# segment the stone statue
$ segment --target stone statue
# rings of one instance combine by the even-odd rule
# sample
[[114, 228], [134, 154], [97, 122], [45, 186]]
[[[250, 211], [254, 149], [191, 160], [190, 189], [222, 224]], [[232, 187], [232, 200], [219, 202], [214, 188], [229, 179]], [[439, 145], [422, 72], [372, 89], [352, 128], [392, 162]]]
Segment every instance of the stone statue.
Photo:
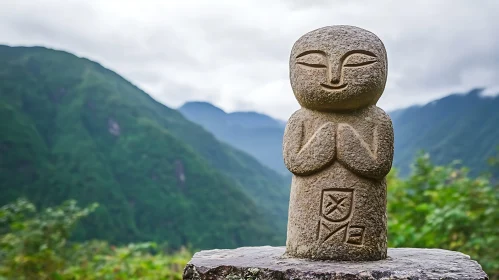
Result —
[[385, 49], [380, 39], [371, 32], [352, 26], [330, 26], [311, 31], [300, 38], [293, 46], [290, 59], [290, 78], [294, 94], [302, 108], [292, 115], [285, 130], [283, 147], [284, 161], [287, 167], [294, 175], [292, 180], [286, 248], [269, 246], [245, 247], [229, 250], [207, 250], [196, 253], [183, 271], [183, 280], [222, 279], [339, 279], [430, 279], [485, 280], [487, 276], [478, 263], [462, 253], [438, 249], [387, 248], [386, 185], [385, 177], [391, 168], [394, 148], [393, 129], [389, 116], [376, 105], [384, 89], [387, 76], [387, 59]]
[[345, 260], [368, 261], [385, 259], [387, 255], [386, 176], [392, 165], [394, 145], [393, 130], [389, 116], [375, 105], [383, 92], [387, 77], [387, 56], [383, 43], [376, 35], [363, 29], [351, 26], [329, 26], [312, 31], [302, 36], [293, 46], [290, 58], [290, 79], [294, 94], [302, 108], [297, 111], [290, 117], [284, 134], [283, 149], [285, 165], [294, 175], [292, 180], [286, 248], [286, 256], [321, 260]]

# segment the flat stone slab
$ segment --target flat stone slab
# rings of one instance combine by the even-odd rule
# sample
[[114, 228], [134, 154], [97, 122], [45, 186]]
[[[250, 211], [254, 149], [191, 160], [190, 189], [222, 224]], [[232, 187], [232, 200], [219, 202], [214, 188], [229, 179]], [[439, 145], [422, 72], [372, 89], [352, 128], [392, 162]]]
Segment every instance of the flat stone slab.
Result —
[[184, 270], [183, 279], [290, 279], [327, 279], [336, 280], [347, 279], [351, 280], [362, 279], [408, 279], [413, 280], [442, 279], [451, 280], [458, 279], [474, 280], [476, 279], [489, 279], [479, 264], [468, 256], [458, 252], [439, 249], [426, 249], [404, 248], [388, 249], [388, 256], [386, 260], [363, 262], [333, 261], [315, 261], [284, 257], [285, 247], [278, 247], [265, 246], [261, 247], [243, 247], [231, 250], [208, 250], [199, 252], [195, 254]]

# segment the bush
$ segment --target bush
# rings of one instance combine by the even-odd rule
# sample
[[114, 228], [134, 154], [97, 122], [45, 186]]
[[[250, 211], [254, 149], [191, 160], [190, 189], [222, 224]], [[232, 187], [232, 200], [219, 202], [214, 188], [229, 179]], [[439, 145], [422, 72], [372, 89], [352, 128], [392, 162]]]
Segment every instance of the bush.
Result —
[[388, 177], [388, 210], [389, 238], [390, 246], [397, 247], [439, 248], [459, 251], [469, 255], [480, 263], [491, 279], [499, 279], [499, 210], [499, 188], [492, 186], [489, 176], [483, 175], [476, 178], [469, 178], [467, 168], [458, 168], [456, 162], [446, 166], [433, 166], [428, 155], [421, 154], [414, 163], [412, 175], [408, 178], [402, 180], [396, 177], [396, 171], [392, 170]]
[[182, 269], [190, 258], [190, 254], [187, 250], [183, 249], [173, 254], [168, 254], [161, 252], [153, 254], [157, 246], [153, 243], [131, 244], [127, 246], [117, 248], [101, 241], [90, 241], [83, 243], [72, 243], [68, 241], [71, 231], [79, 220], [92, 212], [98, 206], [94, 204], [82, 209], [77, 206], [75, 201], [69, 201], [55, 208], [48, 208], [38, 213], [33, 204], [23, 199], [19, 199], [15, 202], [0, 208], [0, 279], [24, 279], [28, 280], [37, 279], [41, 280], [48, 279], [86, 279], [90, 280], [99, 279], [181, 279]]

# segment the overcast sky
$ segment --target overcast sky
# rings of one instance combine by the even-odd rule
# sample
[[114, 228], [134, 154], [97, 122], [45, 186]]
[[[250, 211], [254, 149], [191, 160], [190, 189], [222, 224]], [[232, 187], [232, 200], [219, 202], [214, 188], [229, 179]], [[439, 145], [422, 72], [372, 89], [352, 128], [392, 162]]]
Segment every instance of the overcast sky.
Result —
[[389, 69], [387, 87], [378, 105], [386, 110], [424, 103], [454, 92], [465, 92], [474, 87], [486, 87], [488, 94], [499, 93], [499, 1], [433, 1], [325, 1], [292, 0], [288, 1], [256, 0], [241, 1], [237, 0], [162, 1], [146, 0], [137, 1], [113, 0], [0, 0], [0, 44], [15, 45], [39, 45], [64, 50], [95, 60], [125, 77], [167, 106], [177, 107], [188, 101], [198, 100], [211, 102], [227, 111], [250, 110], [266, 113], [285, 120], [299, 107], [291, 91], [288, 75], [288, 60], [292, 45], [304, 33], [323, 26], [340, 24], [353, 25], [367, 29], [378, 35], [385, 44], [388, 53]]

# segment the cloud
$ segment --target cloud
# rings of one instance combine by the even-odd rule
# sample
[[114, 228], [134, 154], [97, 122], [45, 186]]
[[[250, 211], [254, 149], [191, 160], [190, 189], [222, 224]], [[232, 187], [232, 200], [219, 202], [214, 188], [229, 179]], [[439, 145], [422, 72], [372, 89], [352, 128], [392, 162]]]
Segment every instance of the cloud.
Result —
[[379, 103], [380, 107], [389, 110], [429, 101], [453, 92], [464, 92], [475, 87], [486, 87], [489, 94], [499, 91], [499, 23], [496, 15], [499, 11], [499, 2], [494, 0], [475, 2], [454, 0], [432, 1], [428, 0], [407, 2], [390, 0], [376, 1], [310, 1], [302, 0], [280, 1], [249, 0], [245, 1], [165, 1], [145, 0], [141, 1], [97, 0], [2, 0], [0, 4], [0, 43], [11, 45], [40, 45], [68, 51], [97, 61], [122, 75], [168, 106], [177, 107], [186, 101], [198, 100], [209, 101], [227, 111], [242, 110], [253, 110], [284, 119], [299, 107], [289, 86], [288, 67], [289, 53], [293, 43], [306, 32], [326, 25], [343, 24], [354, 25], [373, 31], [383, 40], [388, 51], [389, 75], [386, 90]]

